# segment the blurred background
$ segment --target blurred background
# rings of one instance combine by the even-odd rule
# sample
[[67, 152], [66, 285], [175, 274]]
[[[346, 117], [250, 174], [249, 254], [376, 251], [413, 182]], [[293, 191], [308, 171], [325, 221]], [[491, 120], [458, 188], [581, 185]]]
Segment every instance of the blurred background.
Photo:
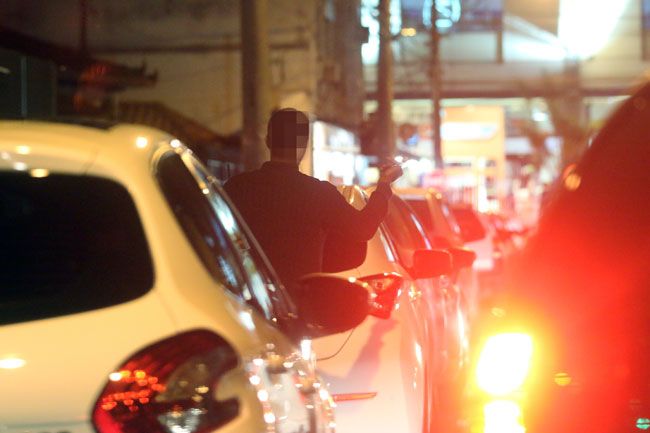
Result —
[[265, 161], [265, 123], [274, 108], [293, 107], [309, 112], [313, 119], [311, 145], [301, 171], [336, 184], [372, 184], [377, 178], [376, 165], [389, 157], [403, 165], [405, 173], [398, 186], [433, 186], [444, 192], [449, 202], [470, 204], [481, 212], [493, 212], [516, 218], [525, 226], [534, 226], [547, 191], [588, 145], [593, 132], [634, 87], [646, 79], [649, 58], [650, 0], [52, 0], [1, 0], [0, 5], [0, 118], [77, 117], [148, 124], [169, 132], [188, 144], [221, 180]]

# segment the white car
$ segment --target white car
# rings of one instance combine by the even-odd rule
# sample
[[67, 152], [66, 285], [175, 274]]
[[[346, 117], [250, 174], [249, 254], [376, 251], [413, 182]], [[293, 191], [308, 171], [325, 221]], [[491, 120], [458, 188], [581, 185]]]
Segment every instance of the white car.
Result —
[[[445, 284], [445, 277], [438, 276], [451, 272], [451, 258], [446, 252], [431, 250], [422, 232], [410, 225], [404, 226], [404, 238], [414, 237], [421, 243], [408, 247], [408, 239], [392, 241], [388, 232], [391, 218], [399, 226], [402, 221], [399, 206], [399, 198], [393, 197], [388, 218], [368, 244], [366, 258], [360, 266], [342, 274], [364, 280], [374, 289], [375, 308], [370, 317], [352, 331], [313, 340], [319, 372], [328, 384], [336, 402], [337, 431], [345, 433], [360, 432], [385, 433], [419, 433], [433, 431], [440, 421], [440, 407], [435, 402], [441, 389], [441, 377], [447, 373], [450, 355], [446, 332], [452, 329], [451, 320], [447, 321], [449, 310], [456, 311], [456, 304], [452, 305], [453, 288]], [[365, 206], [366, 199], [359, 187], [342, 187], [341, 192], [352, 205], [358, 208]], [[407, 262], [401, 260], [400, 255], [409, 255]]]
[[[411, 207], [418, 217], [429, 239], [435, 248], [446, 248], [452, 253], [452, 257], [464, 254], [463, 250], [466, 244], [462, 236], [461, 230], [450, 208], [441, 193], [433, 188], [406, 188], [395, 191]], [[478, 311], [478, 301], [480, 293], [478, 269], [481, 265], [477, 255], [471, 266], [459, 267], [455, 273], [454, 278], [463, 295], [467, 305], [467, 313], [471, 322], [475, 317]], [[476, 246], [472, 242], [467, 247]]]
[[[332, 432], [334, 427], [329, 393], [316, 376], [308, 353], [302, 353], [287, 335], [297, 342], [300, 335], [339, 332], [362, 321], [368, 309], [368, 287], [339, 278], [316, 276], [305, 283], [306, 297], [297, 301], [300, 318], [251, 238], [217, 184], [196, 158], [178, 141], [155, 129], [125, 125], [103, 128], [32, 122], [0, 122], [0, 419], [2, 433], [35, 432], [103, 433], [284, 432]], [[333, 293], [346, 294], [345, 304], [323, 303]]]

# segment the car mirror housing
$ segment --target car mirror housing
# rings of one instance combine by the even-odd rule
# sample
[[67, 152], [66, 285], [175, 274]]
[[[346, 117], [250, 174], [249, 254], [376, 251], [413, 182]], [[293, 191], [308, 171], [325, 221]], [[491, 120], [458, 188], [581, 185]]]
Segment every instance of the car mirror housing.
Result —
[[396, 304], [400, 289], [404, 282], [404, 278], [396, 273], [393, 272], [389, 273], [376, 274], [363, 277], [359, 279], [370, 286], [372, 293], [370, 297], [371, 301], [370, 315], [383, 319], [387, 319], [391, 317], [391, 312], [396, 309]]
[[470, 267], [472, 266], [476, 258], [476, 253], [472, 250], [468, 248], [456, 247], [452, 247], [448, 249], [448, 250], [451, 255], [452, 259], [453, 267], [457, 270]]
[[353, 278], [346, 278], [320, 273], [306, 275], [299, 280], [299, 288], [293, 292], [293, 296], [302, 325], [303, 323], [302, 336], [314, 338], [347, 331], [359, 325], [368, 316], [370, 309], [369, 293], [371, 289], [368, 284]]
[[438, 277], [438, 276], [451, 274], [453, 270], [451, 254], [443, 250], [426, 250], [424, 249], [415, 251], [413, 258], [413, 265], [411, 269], [411, 274], [414, 279], [422, 279]]

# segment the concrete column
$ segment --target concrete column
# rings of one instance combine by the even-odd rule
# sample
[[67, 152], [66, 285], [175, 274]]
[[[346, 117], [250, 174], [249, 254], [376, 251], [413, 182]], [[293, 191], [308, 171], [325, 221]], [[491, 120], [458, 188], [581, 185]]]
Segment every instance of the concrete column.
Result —
[[270, 77], [269, 46], [268, 35], [268, 0], [241, 0], [241, 14], [242, 101], [243, 117], [242, 156], [244, 165], [247, 170], [258, 168], [267, 158], [268, 152], [265, 144], [266, 126], [271, 109], [272, 99]]
[[391, 157], [395, 155], [396, 151], [394, 128], [392, 116], [393, 86], [393, 59], [391, 43], [392, 37], [390, 30], [390, 0], [380, 0], [378, 8], [379, 14], [378, 18], [380, 27], [380, 41], [378, 67], [377, 92], [377, 100], [378, 104], [376, 129], [378, 150], [379, 156], [384, 157]]
[[437, 169], [443, 169], [444, 167], [442, 152], [441, 123], [441, 92], [442, 83], [439, 48], [440, 46], [440, 34], [436, 26], [438, 15], [436, 5], [436, 0], [433, 0], [431, 7], [431, 53], [430, 64], [432, 109], [432, 138], [434, 163]]

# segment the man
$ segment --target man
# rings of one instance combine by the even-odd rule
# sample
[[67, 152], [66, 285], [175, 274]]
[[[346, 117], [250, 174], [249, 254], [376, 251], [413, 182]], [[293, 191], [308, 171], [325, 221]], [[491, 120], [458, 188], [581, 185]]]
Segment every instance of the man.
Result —
[[373, 236], [387, 211], [388, 201], [392, 194], [390, 184], [402, 174], [401, 167], [394, 165], [381, 169], [378, 185], [364, 209], [360, 211], [350, 205], [332, 184], [311, 177], [299, 172], [298, 165], [305, 153], [309, 138], [309, 119], [304, 113], [293, 109], [282, 109], [273, 113], [268, 124], [266, 141], [271, 153], [271, 159], [256, 170], [232, 177], [224, 186], [271, 262], [282, 282], [290, 289], [301, 276], [311, 273], [323, 271], [323, 251], [328, 236], [342, 237], [351, 242], [366, 242]]

